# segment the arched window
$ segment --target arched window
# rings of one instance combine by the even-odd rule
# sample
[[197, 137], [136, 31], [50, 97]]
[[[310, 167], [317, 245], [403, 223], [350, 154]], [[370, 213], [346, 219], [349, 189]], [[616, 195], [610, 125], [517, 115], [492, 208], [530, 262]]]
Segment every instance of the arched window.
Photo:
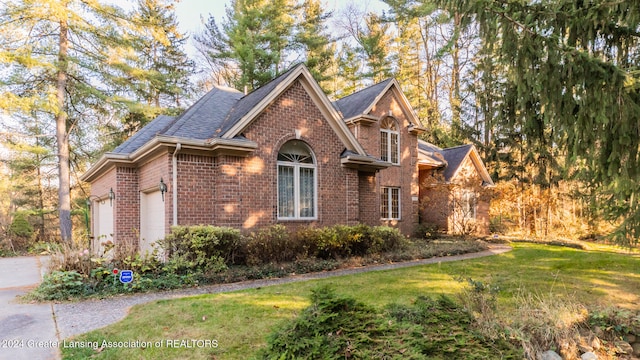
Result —
[[314, 156], [309, 147], [303, 141], [297, 140], [292, 140], [287, 142], [283, 145], [278, 153], [277, 163], [278, 171], [278, 219], [316, 219], [317, 197], [316, 166]]
[[394, 164], [399, 165], [399, 157], [400, 149], [398, 128], [396, 123], [393, 118], [387, 117], [382, 120], [380, 128], [380, 148], [381, 160]]

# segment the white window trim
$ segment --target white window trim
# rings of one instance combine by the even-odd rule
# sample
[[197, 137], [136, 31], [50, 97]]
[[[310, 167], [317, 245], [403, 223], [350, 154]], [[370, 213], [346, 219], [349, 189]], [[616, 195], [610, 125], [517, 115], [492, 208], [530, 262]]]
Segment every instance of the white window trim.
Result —
[[463, 218], [469, 220], [473, 220], [477, 219], [477, 194], [472, 191], [464, 191], [462, 197], [462, 207], [463, 215], [462, 213]]
[[[396, 187], [382, 186], [381, 189], [381, 194], [385, 188], [390, 190], [386, 199], [388, 212], [386, 217], [381, 214], [381, 220], [393, 220], [400, 221], [402, 217], [402, 208], [401, 197], [402, 199], [401, 192], [401, 187]], [[392, 206], [393, 200], [393, 188], [398, 190], [398, 218], [393, 218], [391, 215], [393, 212]]]
[[[400, 165], [400, 136], [399, 131], [383, 128], [379, 130], [383, 133], [387, 140], [387, 150], [386, 148], [387, 162], [388, 162], [394, 165]], [[395, 134], [398, 140], [396, 145], [397, 149], [397, 162], [392, 162], [392, 147], [391, 134]], [[381, 156], [382, 158], [382, 153]], [[397, 128], [397, 124], [396, 125]]]
[[[312, 152], [312, 156], [314, 164], [295, 163], [293, 162], [277, 161], [277, 174], [276, 172], [277, 180], [276, 188], [277, 196], [277, 220], [317, 220], [318, 208], [318, 191], [317, 178], [318, 180], [316, 161], [314, 154]], [[279, 209], [280, 204], [279, 197], [280, 199], [279, 184], [279, 168], [282, 166], [294, 168], [294, 217], [281, 217]], [[314, 217], [301, 217], [300, 214], [300, 168], [308, 168], [313, 169], [314, 180], [314, 202], [313, 200], [314, 213]]]

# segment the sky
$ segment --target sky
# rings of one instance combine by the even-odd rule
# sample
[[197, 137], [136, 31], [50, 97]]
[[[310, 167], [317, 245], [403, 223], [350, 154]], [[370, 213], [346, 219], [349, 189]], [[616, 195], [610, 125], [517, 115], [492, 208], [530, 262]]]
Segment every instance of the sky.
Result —
[[[225, 16], [225, 5], [229, 4], [231, 0], [181, 0], [174, 6], [179, 23], [180, 30], [191, 35], [204, 29], [201, 19], [207, 20], [210, 14], [214, 15], [218, 24]], [[366, 7], [367, 11], [372, 11], [379, 13], [388, 7], [382, 1], [378, 0], [321, 0], [326, 4], [328, 10], [338, 11], [350, 3], [354, 3], [361, 7]]]

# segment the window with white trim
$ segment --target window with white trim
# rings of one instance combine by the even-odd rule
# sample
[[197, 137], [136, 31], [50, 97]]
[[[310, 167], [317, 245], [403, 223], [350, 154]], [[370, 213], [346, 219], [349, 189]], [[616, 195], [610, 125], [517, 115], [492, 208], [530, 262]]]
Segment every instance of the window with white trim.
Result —
[[462, 214], [463, 218], [468, 219], [476, 219], [477, 211], [477, 202], [476, 193], [472, 191], [465, 191], [462, 195], [461, 202], [461, 206]]
[[400, 220], [400, 188], [394, 187], [381, 187], [381, 220]]
[[316, 166], [314, 156], [310, 149], [303, 141], [297, 140], [292, 140], [285, 143], [279, 151], [277, 160], [278, 176], [278, 219], [290, 220], [301, 219], [315, 219], [317, 210], [317, 193]]
[[398, 127], [395, 120], [391, 117], [387, 117], [382, 120], [380, 128], [380, 146], [381, 160], [394, 164], [399, 165], [399, 158], [400, 148]]

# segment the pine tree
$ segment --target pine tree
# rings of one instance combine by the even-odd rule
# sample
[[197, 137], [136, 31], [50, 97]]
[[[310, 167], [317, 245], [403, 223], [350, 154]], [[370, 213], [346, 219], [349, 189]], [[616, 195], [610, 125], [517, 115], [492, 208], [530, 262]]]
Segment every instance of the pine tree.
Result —
[[350, 95], [358, 90], [362, 87], [362, 77], [360, 71], [361, 63], [357, 55], [357, 50], [352, 48], [347, 44], [342, 44], [341, 50], [338, 54], [338, 59], [337, 63], [339, 76], [336, 76], [334, 80], [334, 90], [333, 94], [338, 98]]
[[329, 92], [332, 77], [336, 75], [329, 71], [334, 66], [335, 60], [332, 45], [335, 41], [328, 32], [327, 21], [332, 15], [332, 13], [323, 11], [321, 2], [318, 0], [304, 0], [301, 9], [301, 14], [300, 18], [297, 22], [297, 30], [293, 42], [295, 47], [300, 47], [302, 51], [305, 64], [314, 78], [326, 92]]
[[212, 15], [205, 25], [204, 32], [195, 36], [199, 50], [226, 83], [240, 90], [252, 90], [266, 83], [286, 69], [287, 65], [286, 61], [291, 42], [293, 23], [292, 15], [294, 8], [290, 0], [278, 0], [274, 1], [260, 0], [233, 0], [227, 9], [226, 18], [220, 28]]
[[[55, 125], [56, 152], [58, 173], [58, 209], [61, 240], [70, 242], [72, 235], [71, 210], [71, 143], [98, 119], [126, 108], [124, 99], [105, 86], [112, 82], [112, 65], [123, 52], [121, 46], [118, 27], [127, 26], [126, 14], [118, 8], [97, 3], [75, 0], [46, 0], [37, 2], [17, 0], [5, 2], [0, 12], [1, 35], [0, 62], [2, 66], [3, 81], [0, 85], [0, 108], [10, 113], [28, 115], [35, 113], [42, 122], [50, 122]], [[80, 140], [75, 144], [88, 143]]]
[[640, 114], [640, 76], [638, 72], [640, 47], [640, 9], [634, 3], [624, 2], [570, 0], [525, 2], [484, 0], [471, 3], [460, 0], [443, 1], [441, 5], [465, 15], [466, 22], [476, 21], [480, 26], [480, 34], [484, 44], [498, 43], [492, 54], [504, 67], [503, 77], [510, 81], [501, 102], [505, 108], [501, 113], [511, 116], [525, 146], [523, 157], [539, 163], [539, 173], [535, 177], [537, 181], [552, 177], [548, 171], [556, 166], [551, 162], [560, 154], [567, 154], [566, 165], [578, 170], [598, 198], [598, 207], [611, 220], [617, 220], [620, 225], [615, 237], [623, 243], [636, 242], [640, 233], [640, 208], [636, 199], [640, 191], [638, 180], [640, 131], [637, 125]]
[[188, 38], [178, 30], [177, 20], [173, 7], [173, 1], [155, 0], [138, 0], [137, 5], [128, 16], [128, 26], [122, 29], [126, 34], [126, 52], [112, 64], [117, 71], [113, 74], [112, 85], [121, 94], [129, 99], [130, 105], [120, 124], [107, 124], [112, 141], [106, 143], [106, 148], [113, 148], [131, 136], [160, 114], [173, 115], [180, 113], [183, 100], [189, 97], [193, 90], [188, 77], [195, 72], [195, 65], [187, 56], [184, 50]]
[[393, 71], [392, 66], [392, 58], [389, 49], [389, 45], [391, 41], [390, 30], [390, 24], [384, 21], [381, 17], [374, 13], [369, 13], [365, 14], [353, 4], [346, 8], [343, 14], [342, 27], [348, 32], [355, 44], [360, 58], [366, 66], [364, 71], [361, 71], [361, 75], [364, 79], [368, 79], [375, 83], [382, 81], [392, 76]]

